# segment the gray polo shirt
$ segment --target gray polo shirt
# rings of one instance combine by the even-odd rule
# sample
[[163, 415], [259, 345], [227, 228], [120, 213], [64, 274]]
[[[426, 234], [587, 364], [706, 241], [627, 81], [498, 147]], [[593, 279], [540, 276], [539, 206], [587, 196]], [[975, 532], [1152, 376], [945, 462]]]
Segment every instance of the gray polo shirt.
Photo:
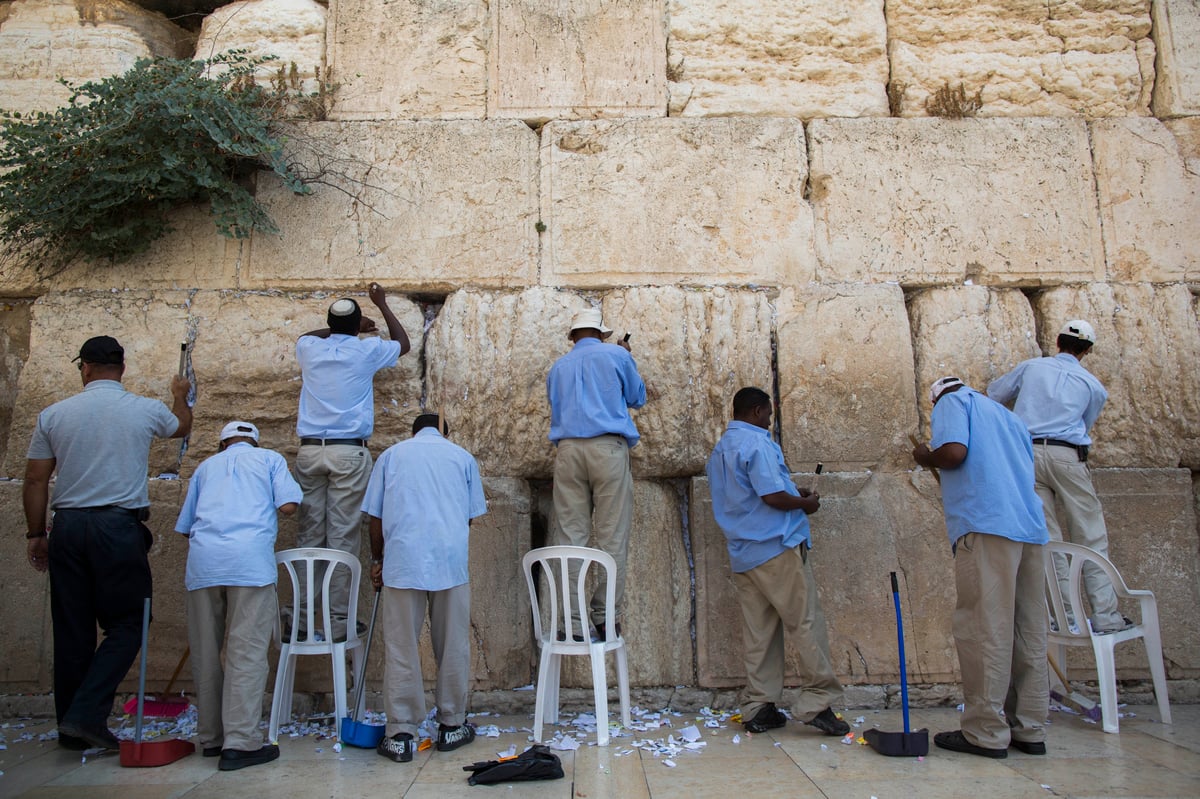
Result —
[[170, 437], [178, 428], [178, 420], [163, 402], [126, 392], [119, 381], [97, 380], [86, 385], [80, 393], [47, 407], [39, 415], [28, 453], [28, 459], [56, 459], [57, 475], [51, 505], [54, 509], [116, 505], [132, 509], [149, 506], [147, 469], [150, 444], [155, 437]]

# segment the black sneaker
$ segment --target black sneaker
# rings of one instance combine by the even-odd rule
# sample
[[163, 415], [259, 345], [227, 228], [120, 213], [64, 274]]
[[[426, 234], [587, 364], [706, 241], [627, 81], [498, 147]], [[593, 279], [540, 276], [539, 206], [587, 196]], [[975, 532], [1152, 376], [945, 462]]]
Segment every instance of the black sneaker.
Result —
[[470, 743], [475, 739], [475, 729], [469, 722], [455, 727], [439, 724], [438, 738], [436, 746], [437, 750], [443, 752], [448, 752]]
[[1007, 749], [994, 749], [982, 747], [971, 743], [967, 740], [961, 730], [937, 733], [934, 737], [935, 745], [944, 749], [996, 759], [1002, 759], [1007, 758], [1008, 753]]
[[376, 748], [377, 753], [396, 762], [410, 762], [413, 758], [416, 746], [413, 736], [408, 733], [398, 733], [390, 737], [383, 737]]
[[1010, 747], [1029, 755], [1046, 755], [1047, 750], [1045, 742], [1029, 742], [1010, 739]]
[[222, 747], [218, 746], [212, 746], [210, 747], [204, 747], [202, 751], [202, 756], [206, 758], [217, 757], [222, 754]]
[[105, 725], [94, 728], [86, 727], [63, 721], [58, 728], [60, 739], [65, 735], [70, 739], [83, 740], [89, 747], [113, 750], [120, 750], [120, 741]]
[[[596, 636], [595, 640], [599, 642], [606, 642], [606, 623], [595, 623]], [[621, 637], [621, 626], [619, 622], [614, 626], [616, 637]]]
[[1102, 630], [1094, 630], [1092, 634], [1099, 635], [1105, 635], [1123, 631], [1130, 629], [1134, 626], [1134, 622], [1127, 617], [1123, 617], [1123, 622], [1121, 626], [1115, 628]]
[[771, 729], [781, 728], [786, 724], [787, 718], [782, 712], [778, 710], [774, 703], [766, 703], [755, 715], [750, 721], [744, 721], [744, 728], [751, 733], [761, 733]]
[[280, 755], [279, 745], [267, 744], [258, 749], [249, 751], [245, 750], [223, 749], [220, 754], [220, 759], [218, 763], [218, 769], [222, 771], [230, 771], [263, 764], [276, 760]]
[[831, 708], [826, 708], [819, 713], [814, 717], [805, 723], [816, 728], [827, 735], [834, 736], [843, 736], [850, 732], [850, 725], [835, 714]]

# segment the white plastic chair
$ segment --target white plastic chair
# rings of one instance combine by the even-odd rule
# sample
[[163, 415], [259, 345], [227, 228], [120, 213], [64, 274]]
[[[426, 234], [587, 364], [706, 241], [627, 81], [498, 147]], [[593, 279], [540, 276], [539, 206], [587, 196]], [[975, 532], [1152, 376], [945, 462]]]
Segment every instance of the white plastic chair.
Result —
[[[589, 592], [586, 587], [588, 572], [595, 566], [602, 570], [606, 585], [605, 611], [607, 620], [615, 620], [615, 560], [602, 550], [571, 546], [554, 546], [531, 550], [522, 559], [532, 607], [534, 635], [541, 649], [536, 690], [536, 702], [533, 732], [535, 741], [543, 742], [543, 724], [558, 722], [561, 661], [562, 656], [590, 656], [597, 725], [597, 743], [602, 746], [609, 743], [606, 653], [615, 651], [622, 723], [627, 729], [630, 725], [628, 666], [624, 639], [616, 631], [614, 623], [605, 624], [607, 641], [592, 641], [588, 622]], [[534, 575], [533, 564], [539, 564], [549, 587], [540, 604]], [[569, 570], [571, 561], [576, 561], [579, 568], [575, 585], [570, 585]], [[548, 625], [542, 626], [541, 604], [548, 608]], [[557, 640], [560, 618], [565, 640]], [[572, 618], [577, 611], [581, 621], [577, 622]], [[583, 641], [575, 641], [574, 636], [580, 636]]]
[[[1101, 696], [1103, 730], [1108, 733], [1119, 733], [1114, 648], [1116, 644], [1138, 638], [1143, 638], [1162, 723], [1171, 722], [1156, 600], [1151, 590], [1130, 590], [1112, 563], [1095, 550], [1073, 543], [1051, 541], [1045, 548], [1045, 570], [1050, 620], [1048, 642], [1058, 663], [1066, 670], [1066, 646], [1092, 646]], [[1136, 600], [1140, 606], [1140, 622], [1126, 630], [1103, 634], [1092, 633], [1084, 612], [1082, 569], [1087, 562], [1094, 563], [1108, 576], [1119, 599]], [[1084, 624], [1072, 631], [1054, 564], [1055, 555], [1067, 558], [1069, 574], [1068, 601]]]
[[[269, 741], [277, 741], [279, 725], [290, 720], [297, 657], [307, 655], [331, 655], [335, 708], [335, 727], [339, 741], [341, 736], [341, 720], [347, 716], [346, 652], [351, 652], [356, 686], [364, 677], [365, 661], [361, 658], [363, 639], [357, 636], [357, 604], [361, 575], [361, 564], [357, 558], [338, 550], [323, 548], [300, 548], [276, 552], [276, 563], [285, 568], [291, 580], [293, 600], [289, 635], [283, 636], [278, 624], [276, 629], [280, 650], [269, 725]], [[332, 637], [331, 610], [327, 598], [335, 566], [346, 566], [351, 572], [346, 626], [348, 639], [338, 642], [318, 638], [317, 617], [323, 622], [324, 638]], [[299, 607], [301, 573], [308, 587], [306, 607]], [[314, 588], [314, 576], [318, 564], [324, 564], [323, 582], [319, 591]], [[361, 718], [365, 696], [357, 709], [356, 718]], [[305, 634], [300, 636], [300, 620], [303, 615]]]

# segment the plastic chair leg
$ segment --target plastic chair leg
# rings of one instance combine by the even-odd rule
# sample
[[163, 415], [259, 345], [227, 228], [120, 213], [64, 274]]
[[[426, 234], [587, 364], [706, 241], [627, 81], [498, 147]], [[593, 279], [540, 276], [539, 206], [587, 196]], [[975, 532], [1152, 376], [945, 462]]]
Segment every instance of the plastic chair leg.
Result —
[[597, 745], [606, 746], [609, 742], [607, 684], [604, 647], [603, 643], [595, 643], [590, 646], [590, 655], [595, 703], [595, 712], [597, 724]]
[[1168, 696], [1165, 668], [1162, 657], [1161, 646], [1157, 629], [1144, 631], [1143, 639], [1146, 649], [1149, 666], [1152, 676], [1155, 694], [1162, 723], [1171, 724], [1172, 722]]
[[631, 725], [627, 655], [625, 647], [621, 646], [616, 650], [616, 654], [621, 710], [621, 723], [627, 730]]
[[277, 741], [279, 726], [290, 721], [290, 705], [291, 683], [289, 676], [289, 665], [293, 658], [290, 653], [290, 645], [284, 644], [281, 651], [277, 667], [273, 693], [271, 714], [269, 723], [268, 740], [272, 742]]
[[[557, 702], [556, 691], [552, 696], [551, 675], [551, 669], [558, 669], [547, 642], [543, 646], [540, 657], [535, 700], [535, 715], [533, 729], [534, 741], [540, 743], [544, 741], [543, 729], [546, 722], [548, 707], [555, 707]], [[551, 712], [556, 716], [556, 709]]]
[[347, 715], [346, 685], [346, 666], [345, 661], [346, 653], [344, 645], [334, 644], [332, 652], [333, 686], [335, 713], [335, 730], [338, 741], [341, 742], [341, 719]]
[[1102, 724], [1105, 733], [1119, 733], [1119, 717], [1114, 654], [1113, 645], [1110, 637], [1093, 636], [1092, 640], [1097, 667], [1097, 676], [1101, 694]]

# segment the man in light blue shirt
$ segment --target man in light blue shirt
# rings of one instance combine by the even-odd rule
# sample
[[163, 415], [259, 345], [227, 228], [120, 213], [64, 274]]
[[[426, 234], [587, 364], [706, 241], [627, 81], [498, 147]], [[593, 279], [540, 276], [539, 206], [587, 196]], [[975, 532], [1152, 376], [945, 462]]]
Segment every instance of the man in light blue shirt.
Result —
[[[1095, 329], [1085, 320], [1072, 320], [1065, 324], [1056, 340], [1059, 352], [1053, 357], [1029, 359], [987, 386], [988, 396], [1003, 404], [1012, 404], [1013, 410], [1024, 422], [1033, 441], [1036, 489], [1043, 503], [1050, 539], [1064, 541], [1064, 533], [1057, 516], [1056, 501], [1062, 503], [1068, 540], [1092, 548], [1108, 558], [1108, 536], [1101, 506], [1086, 463], [1091, 441], [1089, 433], [1109, 396], [1099, 380], [1084, 368], [1080, 361], [1090, 352], [1095, 340]], [[1084, 588], [1092, 609], [1091, 626], [1098, 634], [1126, 629], [1132, 623], [1119, 612], [1117, 599], [1110, 580], [1098, 566], [1089, 562], [1083, 567]], [[1069, 576], [1065, 557], [1056, 556], [1055, 565], [1063, 595], [1067, 596]], [[1074, 622], [1074, 610], [1067, 605], [1068, 616]]]
[[568, 334], [574, 348], [555, 362], [545, 381], [551, 410], [550, 439], [557, 447], [553, 479], [553, 497], [558, 543], [586, 547], [594, 527], [596, 547], [610, 554], [616, 562], [615, 591], [618, 620], [604, 619], [605, 585], [599, 584], [590, 600], [590, 618], [600, 640], [606, 640], [606, 625], [614, 622], [617, 636], [625, 583], [627, 556], [633, 509], [633, 484], [629, 450], [637, 444], [640, 437], [628, 410], [642, 407], [646, 401], [646, 387], [631, 356], [628, 335], [614, 346], [603, 342], [613, 331], [604, 325], [600, 311], [591, 309], [577, 313]]
[[945, 749], [994, 758], [1006, 758], [1009, 745], [1028, 754], [1045, 755], [1045, 720], [1049, 707], [1046, 652], [1047, 622], [1042, 548], [1048, 539], [1040, 501], [1034, 490], [1032, 447], [1022, 421], [1004, 407], [966, 386], [956, 376], [937, 379], [931, 388], [933, 438], [929, 446], [918, 444], [913, 450], [914, 460], [922, 466], [941, 469], [941, 488], [947, 530], [954, 555], [957, 603], [952, 623], [962, 676], [965, 707], [960, 730], [935, 734], [935, 744]]
[[426, 712], [418, 642], [427, 612], [430, 619], [431, 638], [438, 667], [436, 694], [439, 751], [451, 751], [472, 741], [476, 732], [465, 720], [470, 674], [470, 592], [468, 578], [470, 521], [488, 511], [475, 457], [443, 436], [449, 432], [437, 414], [425, 413], [413, 422], [413, 438], [393, 445], [382, 454], [371, 475], [361, 511], [369, 515], [372, 582], [382, 593], [386, 649], [385, 697], [388, 722], [385, 736], [376, 749], [379, 754], [397, 762], [410, 762], [416, 749], [415, 736]]
[[[292, 515], [303, 495], [280, 453], [258, 447], [259, 432], [251, 422], [233, 421], [222, 429], [218, 453], [204, 461], [193, 474], [175, 528], [190, 540], [185, 579], [192, 668], [197, 694], [199, 740], [205, 757], [220, 756], [219, 770], [233, 770], [269, 762], [279, 757], [278, 746], [264, 742], [259, 728], [263, 695], [268, 675], [268, 649], [277, 611], [275, 586], [277, 571], [274, 555], [278, 513]], [[220, 653], [228, 631], [224, 669]]]
[[[297, 427], [300, 443], [296, 458], [296, 476], [304, 491], [297, 536], [298, 547], [329, 547], [360, 557], [361, 548], [361, 503], [373, 463], [367, 442], [374, 429], [373, 378], [379, 370], [392, 366], [411, 348], [406, 332], [387, 304], [385, 292], [376, 282], [370, 285], [368, 294], [386, 323], [390, 340], [358, 336], [376, 331], [375, 321], [363, 316], [356, 300], [345, 298], [334, 301], [327, 313], [328, 327], [303, 334], [296, 343], [296, 357], [303, 373]], [[336, 569], [330, 583], [331, 621], [335, 629], [323, 631], [335, 640], [345, 640], [350, 576], [345, 568]], [[301, 582], [301, 605], [307, 598], [307, 585]], [[323, 573], [315, 573], [314, 582], [320, 585]]]
[[733, 400], [733, 417], [706, 464], [714, 517], [726, 536], [733, 578], [743, 616], [744, 661], [747, 673], [746, 695], [742, 704], [742, 720], [748, 732], [757, 733], [784, 726], [787, 717], [776, 707], [782, 701], [784, 673], [784, 633], [794, 640], [802, 694], [792, 708], [793, 715], [829, 735], [844, 735], [851, 729], [831, 708], [843, 701], [843, 690], [833, 670], [825, 622], [808, 556], [810, 538], [808, 516], [819, 509], [819, 495], [795, 487], [779, 446], [770, 439], [771, 397], [757, 387], [739, 389]]

